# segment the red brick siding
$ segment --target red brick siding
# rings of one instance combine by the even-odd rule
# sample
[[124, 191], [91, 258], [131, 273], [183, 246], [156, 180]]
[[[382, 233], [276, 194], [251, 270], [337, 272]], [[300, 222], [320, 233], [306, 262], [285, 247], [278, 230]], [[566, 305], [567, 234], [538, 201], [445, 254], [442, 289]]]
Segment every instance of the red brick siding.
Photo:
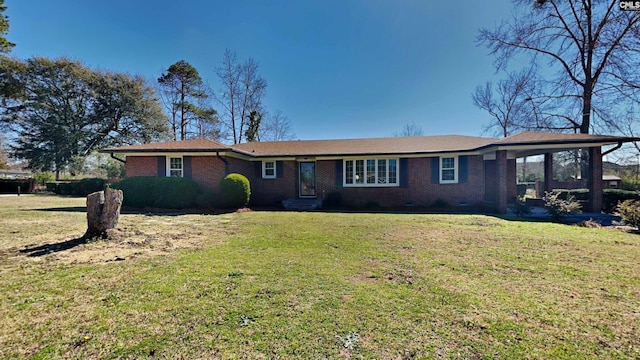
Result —
[[516, 175], [517, 168], [516, 165], [516, 159], [507, 159], [507, 151], [500, 151], [496, 153], [498, 159], [485, 161], [485, 177], [486, 190], [484, 200], [488, 203], [493, 205], [498, 212], [506, 212], [507, 203], [514, 202], [517, 196]]
[[601, 147], [589, 148], [589, 163], [590, 173], [587, 178], [590, 189], [588, 211], [599, 212], [602, 210], [603, 202], [603, 190], [602, 177], [603, 173], [602, 164], [602, 158]]
[[239, 173], [245, 176], [249, 179], [251, 186], [251, 199], [250, 204], [253, 206], [270, 206], [279, 204], [283, 200], [288, 199], [297, 198], [297, 162], [293, 161], [282, 161], [282, 171], [277, 173], [277, 178], [273, 179], [262, 179], [262, 161], [248, 161], [232, 158], [225, 158], [229, 163], [229, 169], [231, 173]]
[[516, 159], [508, 159], [507, 162], [507, 201], [510, 203], [516, 201], [517, 197], [517, 172]]
[[[342, 187], [342, 181], [336, 185], [336, 161], [342, 166], [342, 160], [322, 160], [316, 161], [316, 191], [319, 199], [325, 199], [328, 194], [335, 191], [342, 193], [343, 204], [349, 206], [362, 206], [374, 202], [382, 206], [403, 206], [409, 203], [419, 206], [429, 206], [437, 200], [442, 200], [452, 205], [463, 203], [473, 204], [482, 203], [484, 194], [483, 161], [481, 156], [468, 156], [467, 167], [467, 181], [456, 184], [431, 183], [431, 166], [432, 158], [408, 158], [408, 172], [407, 187]], [[282, 170], [277, 179], [262, 179], [261, 168], [261, 161], [254, 162], [233, 158], [226, 158], [229, 172], [244, 174], [250, 181], [252, 190], [251, 205], [255, 206], [274, 205], [284, 200], [298, 197], [298, 161], [282, 161]], [[225, 175], [225, 163], [215, 156], [191, 156], [192, 178], [205, 188], [217, 191], [220, 181]], [[127, 158], [127, 176], [157, 176], [157, 156], [131, 156]], [[487, 178], [490, 182], [492, 178], [489, 174]], [[399, 169], [399, 175], [405, 172]]]
[[191, 178], [199, 184], [204, 189], [211, 190], [215, 192], [218, 191], [220, 181], [225, 175], [225, 163], [216, 156], [191, 156], [191, 165], [192, 173]]
[[157, 176], [157, 156], [128, 156], [126, 159], [125, 169], [126, 167], [126, 177], [143, 176]]
[[408, 159], [408, 187], [348, 187], [336, 186], [335, 161], [317, 161], [316, 165], [318, 188], [318, 195], [324, 198], [329, 193], [335, 191], [342, 192], [343, 204], [349, 206], [361, 206], [374, 202], [381, 206], [403, 206], [409, 203], [419, 206], [427, 206], [440, 199], [452, 205], [463, 203], [474, 204], [482, 202], [483, 194], [483, 167], [482, 156], [468, 156], [467, 182], [455, 184], [431, 184], [431, 164], [432, 158], [414, 158]]

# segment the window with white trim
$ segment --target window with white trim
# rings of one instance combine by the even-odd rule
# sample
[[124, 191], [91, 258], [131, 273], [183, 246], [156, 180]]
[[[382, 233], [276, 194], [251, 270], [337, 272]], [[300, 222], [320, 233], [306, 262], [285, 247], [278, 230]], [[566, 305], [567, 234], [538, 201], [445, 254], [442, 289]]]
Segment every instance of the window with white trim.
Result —
[[344, 160], [343, 165], [344, 174], [343, 179], [343, 186], [348, 187], [369, 187], [398, 186], [398, 159], [383, 159], [370, 158], [366, 159], [354, 159]]
[[277, 174], [276, 173], [276, 162], [274, 161], [263, 161], [262, 164], [262, 178], [267, 179], [269, 179], [276, 178]]
[[168, 174], [166, 174], [170, 177], [183, 177], [183, 161], [182, 157], [171, 157], [167, 159], [169, 163], [168, 170]]
[[440, 157], [440, 183], [444, 184], [449, 183], [458, 183], [458, 157]]

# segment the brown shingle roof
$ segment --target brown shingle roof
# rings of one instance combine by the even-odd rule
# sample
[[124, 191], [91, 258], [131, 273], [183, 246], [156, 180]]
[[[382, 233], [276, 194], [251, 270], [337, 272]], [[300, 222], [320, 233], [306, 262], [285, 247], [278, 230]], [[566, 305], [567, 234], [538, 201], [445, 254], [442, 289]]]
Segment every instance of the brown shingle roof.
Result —
[[493, 143], [497, 139], [455, 135], [446, 136], [427, 136], [405, 137], [379, 138], [332, 140], [283, 141], [271, 142], [255, 142], [232, 145], [231, 148], [243, 153], [255, 156], [306, 156], [359, 155], [374, 154], [378, 155], [387, 154], [409, 154], [443, 152], [467, 151], [479, 148]]
[[124, 153], [147, 152], [197, 152], [220, 151], [230, 150], [228, 146], [212, 140], [206, 139], [191, 139], [193, 140], [188, 140], [164, 142], [134, 145], [103, 149], [102, 152]]
[[377, 138], [329, 140], [309, 140], [245, 143], [233, 145], [225, 145], [215, 141], [206, 139], [198, 139], [127, 146], [105, 149], [101, 152], [122, 153], [203, 152], [230, 151], [254, 157], [326, 156], [420, 154], [474, 151], [482, 150], [495, 146], [514, 147], [525, 145], [581, 144], [588, 143], [614, 144], [618, 142], [640, 141], [640, 139], [601, 135], [581, 134], [568, 134], [529, 132], [524, 132], [506, 138], [500, 139], [455, 135]]

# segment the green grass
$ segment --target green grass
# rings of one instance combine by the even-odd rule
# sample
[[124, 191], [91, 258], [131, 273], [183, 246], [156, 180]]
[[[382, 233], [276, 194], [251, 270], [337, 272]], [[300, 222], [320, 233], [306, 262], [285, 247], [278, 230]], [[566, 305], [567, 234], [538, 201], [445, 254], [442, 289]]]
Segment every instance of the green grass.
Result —
[[[121, 215], [121, 238], [114, 241], [99, 241], [39, 257], [30, 257], [18, 251], [30, 246], [69, 240], [84, 234], [86, 214], [67, 210], [84, 205], [84, 199], [25, 196], [0, 198], [0, 358], [48, 359], [53, 358], [359, 358], [368, 359], [449, 358], [454, 359], [489, 358], [640, 358], [640, 238], [636, 235], [605, 229], [593, 229], [547, 223], [528, 223], [477, 215], [374, 214], [271, 212], [251, 212], [217, 215]], [[113, 261], [115, 255], [125, 261]]]

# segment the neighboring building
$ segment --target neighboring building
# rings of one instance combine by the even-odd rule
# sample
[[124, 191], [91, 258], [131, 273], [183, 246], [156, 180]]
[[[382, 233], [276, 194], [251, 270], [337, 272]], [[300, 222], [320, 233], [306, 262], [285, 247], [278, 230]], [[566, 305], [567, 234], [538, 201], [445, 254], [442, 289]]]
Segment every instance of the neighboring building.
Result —
[[1, 170], [0, 171], [0, 178], [9, 179], [19, 179], [28, 178], [32, 176], [31, 172], [22, 170], [3, 169]]
[[279, 204], [288, 199], [324, 199], [332, 192], [340, 192], [345, 206], [359, 206], [374, 203], [384, 206], [429, 206], [439, 199], [451, 205], [481, 205], [501, 213], [506, 212], [507, 204], [516, 198], [516, 157], [545, 155], [545, 174], [552, 174], [552, 153], [578, 148], [589, 149], [592, 170], [590, 185], [594, 210], [602, 207], [602, 147], [640, 140], [635, 138], [580, 134], [561, 134], [526, 132], [502, 139], [462, 136], [428, 136], [367, 139], [260, 142], [225, 145], [211, 140], [201, 139], [127, 146], [107, 149], [102, 152], [126, 157], [126, 176], [180, 176], [192, 178], [203, 187], [216, 191], [220, 181], [227, 173], [241, 173], [250, 179], [252, 191], [251, 203], [255, 206]]
[[603, 175], [602, 179], [603, 183], [603, 188], [607, 189], [618, 189], [621, 187], [621, 183], [622, 179], [620, 177], [613, 175]]

